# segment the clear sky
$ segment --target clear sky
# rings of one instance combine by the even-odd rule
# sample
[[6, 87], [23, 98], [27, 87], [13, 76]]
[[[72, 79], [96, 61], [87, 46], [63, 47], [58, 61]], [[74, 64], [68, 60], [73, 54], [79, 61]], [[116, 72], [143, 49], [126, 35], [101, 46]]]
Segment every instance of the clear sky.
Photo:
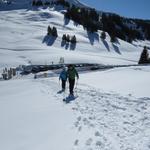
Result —
[[133, 18], [149, 19], [150, 21], [150, 0], [78, 0], [85, 3], [86, 4], [99, 10], [110, 12], [113, 12], [118, 14], [122, 16]]

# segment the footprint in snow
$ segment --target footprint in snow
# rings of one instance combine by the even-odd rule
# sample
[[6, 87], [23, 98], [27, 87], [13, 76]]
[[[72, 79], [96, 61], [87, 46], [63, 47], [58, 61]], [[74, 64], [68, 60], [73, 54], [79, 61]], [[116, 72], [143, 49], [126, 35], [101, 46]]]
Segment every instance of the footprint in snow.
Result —
[[101, 148], [99, 147], [103, 148], [104, 146], [104, 145], [101, 141], [97, 141], [95, 145], [97, 146], [95, 147], [98, 147]]
[[74, 143], [75, 146], [78, 146], [79, 142], [79, 140], [77, 138]]
[[89, 124], [89, 127], [95, 128], [95, 124], [91, 124], [93, 123]]
[[95, 135], [96, 137], [100, 137], [101, 136], [99, 132], [97, 131], [96, 130]]
[[97, 141], [96, 144], [96, 146], [100, 146], [99, 147], [102, 145], [101, 141]]
[[73, 126], [78, 127], [79, 123], [78, 121], [73, 124], [75, 125]]
[[140, 108], [143, 110], [147, 110], [147, 108], [143, 106]]
[[82, 129], [82, 126], [81, 125], [78, 129], [79, 133]]
[[81, 116], [80, 116], [76, 119], [79, 121], [81, 121]]
[[83, 119], [84, 125], [88, 125], [89, 123], [88, 119], [86, 118]]
[[89, 146], [92, 144], [93, 140], [94, 139], [90, 138], [86, 141], [86, 145]]
[[[78, 127], [80, 123], [81, 119], [81, 116], [80, 116], [76, 119], [78, 120], [74, 123], [75, 127]], [[79, 128], [81, 128], [80, 126]], [[78, 130], [79, 130], [79, 129], [78, 128]]]
[[91, 120], [95, 120], [95, 116], [89, 116], [90, 121]]
[[78, 108], [76, 107], [72, 107], [72, 110], [78, 111]]

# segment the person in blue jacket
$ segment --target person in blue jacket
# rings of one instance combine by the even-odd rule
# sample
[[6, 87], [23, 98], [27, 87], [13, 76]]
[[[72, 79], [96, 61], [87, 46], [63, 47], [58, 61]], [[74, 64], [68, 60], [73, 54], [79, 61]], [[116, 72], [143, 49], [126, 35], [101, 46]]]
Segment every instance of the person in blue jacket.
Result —
[[67, 75], [67, 71], [65, 67], [63, 67], [63, 69], [60, 74], [59, 79], [60, 80], [62, 81], [62, 91], [65, 91], [66, 87]]

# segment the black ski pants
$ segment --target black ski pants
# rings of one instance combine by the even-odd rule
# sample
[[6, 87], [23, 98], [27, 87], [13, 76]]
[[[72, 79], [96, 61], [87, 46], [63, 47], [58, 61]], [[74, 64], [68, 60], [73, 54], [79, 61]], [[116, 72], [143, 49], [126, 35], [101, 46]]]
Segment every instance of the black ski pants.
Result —
[[66, 80], [62, 80], [62, 90], [65, 90], [66, 86]]
[[76, 79], [70, 79], [69, 77], [69, 86], [70, 94], [73, 94], [74, 93], [73, 88], [74, 90], [75, 80]]

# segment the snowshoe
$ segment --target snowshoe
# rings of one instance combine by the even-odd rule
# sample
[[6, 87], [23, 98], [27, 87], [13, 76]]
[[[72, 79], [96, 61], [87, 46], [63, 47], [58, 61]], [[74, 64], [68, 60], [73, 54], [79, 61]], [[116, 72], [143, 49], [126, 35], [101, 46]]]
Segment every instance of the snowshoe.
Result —
[[67, 103], [68, 103], [75, 100], [77, 97], [72, 94], [71, 94], [62, 100]]

